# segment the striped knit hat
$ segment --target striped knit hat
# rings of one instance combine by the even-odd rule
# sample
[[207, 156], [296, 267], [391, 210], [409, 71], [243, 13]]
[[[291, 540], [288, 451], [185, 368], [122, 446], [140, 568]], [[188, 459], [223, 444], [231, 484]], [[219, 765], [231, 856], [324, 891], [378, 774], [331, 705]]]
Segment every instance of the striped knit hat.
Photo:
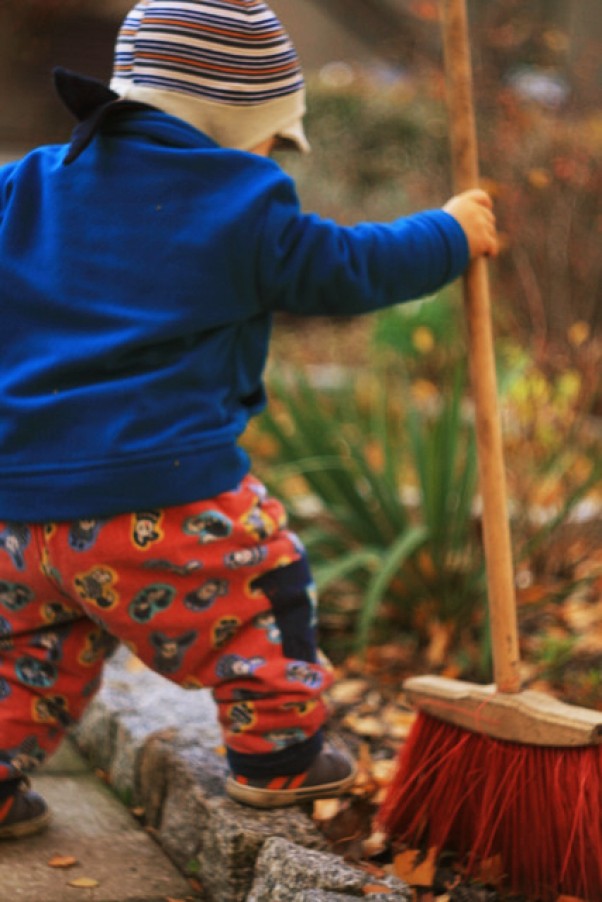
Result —
[[189, 122], [223, 146], [249, 151], [275, 134], [305, 152], [309, 150], [302, 123], [305, 107], [305, 88], [299, 61], [291, 41], [276, 16], [262, 0], [140, 0], [125, 18], [117, 39], [111, 88], [124, 98], [145, 102]]

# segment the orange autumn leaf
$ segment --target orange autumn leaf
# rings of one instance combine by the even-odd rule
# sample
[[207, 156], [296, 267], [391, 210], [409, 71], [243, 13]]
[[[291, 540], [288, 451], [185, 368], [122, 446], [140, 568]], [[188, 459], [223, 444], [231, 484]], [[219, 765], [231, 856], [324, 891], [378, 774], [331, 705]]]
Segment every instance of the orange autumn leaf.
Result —
[[540, 584], [536, 584], [517, 589], [517, 601], [519, 605], [528, 605], [541, 603], [549, 594], [549, 588]]
[[68, 881], [68, 885], [75, 888], [95, 888], [100, 885], [98, 881], [93, 878], [83, 876], [81, 877], [73, 878], [72, 880]]
[[362, 887], [362, 891], [364, 895], [379, 894], [391, 894], [391, 888], [383, 884], [367, 884]]
[[56, 868], [69, 868], [78, 864], [78, 860], [74, 856], [68, 855], [54, 855], [47, 863], [49, 867]]
[[395, 856], [394, 861], [394, 874], [411, 886], [429, 887], [433, 885], [436, 866], [437, 849], [432, 847], [424, 860], [419, 860], [421, 853], [417, 850], [407, 850]]
[[452, 641], [454, 628], [453, 624], [435, 620], [430, 625], [428, 629], [429, 639], [429, 644], [425, 653], [426, 659], [430, 667], [434, 668], [442, 665], [448, 656], [449, 649]]

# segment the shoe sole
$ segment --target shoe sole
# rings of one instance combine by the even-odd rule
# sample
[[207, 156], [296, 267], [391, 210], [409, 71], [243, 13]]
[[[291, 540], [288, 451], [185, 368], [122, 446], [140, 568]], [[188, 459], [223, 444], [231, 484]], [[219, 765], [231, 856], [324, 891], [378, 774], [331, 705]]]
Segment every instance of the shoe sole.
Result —
[[288, 790], [275, 790], [263, 789], [242, 784], [236, 781], [233, 777], [229, 777], [226, 782], [226, 793], [233, 799], [248, 806], [265, 809], [287, 807], [302, 803], [319, 799], [335, 797], [343, 792], [353, 784], [358, 773], [355, 768], [346, 778], [328, 784]]
[[42, 831], [47, 827], [51, 819], [51, 815], [50, 811], [45, 811], [37, 817], [15, 823], [11, 825], [0, 826], [0, 839], [5, 840], [16, 839], [34, 834]]

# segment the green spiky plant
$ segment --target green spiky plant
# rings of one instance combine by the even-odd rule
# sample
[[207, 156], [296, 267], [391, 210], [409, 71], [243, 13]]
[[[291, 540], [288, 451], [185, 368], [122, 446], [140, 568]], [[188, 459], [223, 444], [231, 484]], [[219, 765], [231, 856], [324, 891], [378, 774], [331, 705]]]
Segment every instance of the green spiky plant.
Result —
[[272, 408], [262, 419], [262, 429], [275, 445], [275, 461], [265, 467], [264, 479], [297, 510], [301, 535], [311, 555], [317, 586], [323, 592], [350, 584], [361, 599], [355, 627], [356, 645], [362, 650], [375, 633], [381, 615], [386, 608], [386, 625], [392, 616], [399, 630], [416, 630], [418, 620], [438, 617], [458, 630], [481, 618], [484, 578], [482, 555], [473, 507], [476, 484], [476, 460], [472, 425], [462, 414], [464, 380], [460, 373], [430, 411], [414, 401], [407, 377], [397, 367], [368, 375], [331, 393], [315, 389], [303, 375], [273, 375], [271, 382]]

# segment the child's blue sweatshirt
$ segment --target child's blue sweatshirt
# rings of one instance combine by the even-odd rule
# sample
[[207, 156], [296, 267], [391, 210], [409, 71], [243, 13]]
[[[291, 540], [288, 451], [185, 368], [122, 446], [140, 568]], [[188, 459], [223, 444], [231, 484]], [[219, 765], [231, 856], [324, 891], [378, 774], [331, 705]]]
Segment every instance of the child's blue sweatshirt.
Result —
[[185, 503], [234, 488], [249, 469], [247, 454], [237, 445], [249, 419], [265, 406], [263, 375], [273, 312], [333, 316], [365, 313], [432, 292], [461, 273], [469, 261], [466, 238], [456, 219], [437, 209], [392, 222], [343, 227], [301, 211], [293, 184], [275, 162], [248, 153], [223, 149], [187, 123], [152, 109], [119, 102], [108, 91], [96, 109], [93, 105], [74, 145], [42, 147], [0, 170], [0, 520], [38, 522], [113, 515], [117, 513]]

